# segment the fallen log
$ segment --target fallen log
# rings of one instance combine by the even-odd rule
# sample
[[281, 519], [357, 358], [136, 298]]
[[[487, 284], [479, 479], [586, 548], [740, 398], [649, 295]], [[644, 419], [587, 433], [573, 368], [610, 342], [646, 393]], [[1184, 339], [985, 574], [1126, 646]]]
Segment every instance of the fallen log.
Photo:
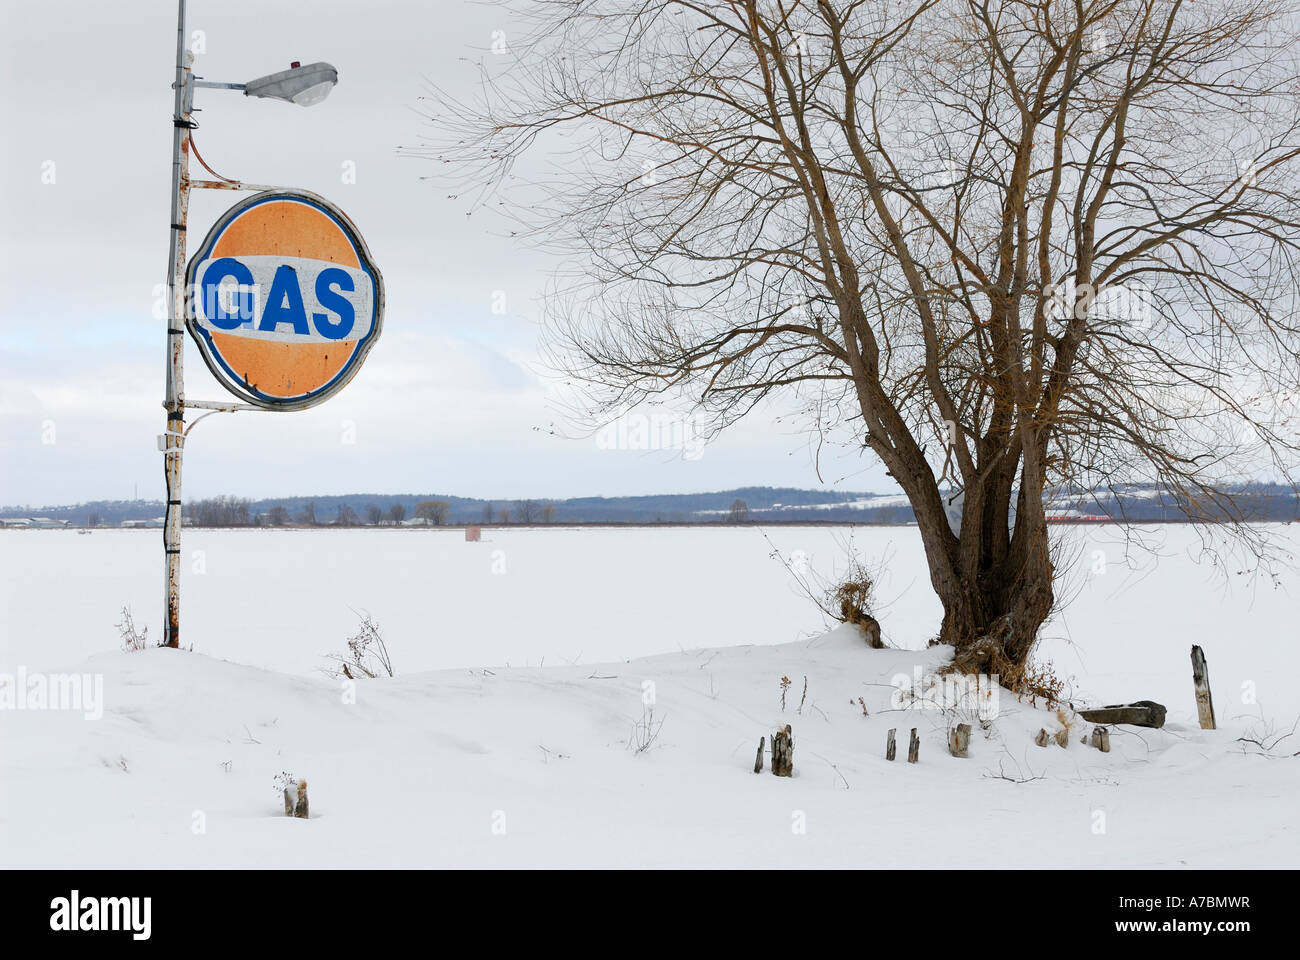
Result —
[[1100, 708], [1080, 711], [1080, 716], [1090, 722], [1100, 724], [1126, 724], [1154, 728], [1163, 728], [1166, 715], [1166, 708], [1157, 702], [1145, 700], [1123, 705], [1112, 705]]

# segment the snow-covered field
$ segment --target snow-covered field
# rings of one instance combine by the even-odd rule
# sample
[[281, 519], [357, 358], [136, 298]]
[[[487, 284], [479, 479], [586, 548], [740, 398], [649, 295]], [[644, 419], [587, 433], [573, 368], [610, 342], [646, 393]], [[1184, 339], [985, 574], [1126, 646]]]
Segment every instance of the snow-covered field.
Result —
[[[1272, 727], [1285, 734], [1300, 715], [1300, 573], [1283, 570], [1281, 589], [1194, 563], [1196, 539], [1182, 526], [1149, 529], [1161, 557], [1127, 558], [1116, 527], [1066, 528], [1077, 561], [1061, 591], [1078, 594], [1041, 645], [1082, 705], [1156, 699], [1170, 708], [1163, 731], [1116, 728], [1108, 755], [1078, 743], [1087, 726], [1077, 720], [1069, 748], [1033, 746], [1035, 732], [1060, 727], [1057, 715], [1000, 694], [995, 722], [973, 735], [969, 760], [947, 756], [945, 711], [891, 709], [894, 677], [941, 666], [944, 648], [925, 649], [939, 622], [914, 528], [858, 528], [851, 541], [866, 560], [886, 559], [880, 590], [886, 639], [898, 649], [870, 651], [849, 628], [829, 632], [757, 528], [485, 530], [483, 543], [464, 543], [459, 531], [186, 531], [182, 639], [192, 651], [119, 652], [115, 622], [124, 603], [157, 637], [161, 594], [160, 531], [0, 532], [0, 676], [66, 673], [102, 678], [102, 717], [87, 719], [83, 710], [0, 709], [0, 866], [1168, 866], [1300, 867], [1294, 799], [1300, 791], [1300, 758], [1261, 757], [1236, 740]], [[383, 627], [398, 677], [356, 683], [355, 696], [319, 669], [356, 628], [356, 611], [368, 611]], [[847, 529], [775, 527], [766, 531], [785, 558], [828, 576], [843, 566]], [[795, 733], [795, 778], [752, 774], [757, 738], [788, 722]], [[1206, 648], [1221, 730], [1197, 727], [1188, 654], [1192, 642]], [[310, 782], [311, 820], [286, 819], [272, 782], [284, 770]], [[656, 739], [647, 751], [633, 751], [651, 699]], [[923, 738], [919, 764], [904, 763], [911, 726]], [[884, 760], [886, 730], [899, 728], [899, 760]], [[1300, 530], [1278, 526], [1272, 532], [1295, 553]], [[1300, 732], [1274, 752], [1300, 751]], [[780, 678], [792, 679], [782, 710]]]

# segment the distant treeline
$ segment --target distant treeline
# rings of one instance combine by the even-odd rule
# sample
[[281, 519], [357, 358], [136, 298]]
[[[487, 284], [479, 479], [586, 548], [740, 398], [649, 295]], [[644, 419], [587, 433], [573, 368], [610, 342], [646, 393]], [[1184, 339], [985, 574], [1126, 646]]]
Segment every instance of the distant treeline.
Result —
[[449, 504], [443, 500], [430, 499], [417, 502], [409, 512], [404, 502], [369, 503], [361, 510], [346, 502], [318, 507], [316, 500], [308, 500], [294, 511], [281, 502], [270, 505], [236, 497], [217, 497], [193, 501], [184, 508], [187, 521], [197, 526], [214, 527], [266, 526], [274, 527], [326, 525], [352, 527], [402, 524], [410, 520], [431, 525], [448, 524]]
[[[183, 515], [187, 524], [217, 527], [341, 526], [346, 527], [409, 525], [628, 523], [851, 523], [906, 524], [914, 521], [911, 508], [897, 496], [784, 488], [752, 487], [710, 493], [602, 498], [491, 500], [432, 494], [363, 494], [255, 499], [222, 496], [185, 501]], [[1122, 519], [1138, 522], [1180, 522], [1190, 513], [1178, 498], [1149, 485], [1131, 485], [1104, 491], [1057, 491], [1050, 497], [1053, 514]], [[79, 526], [118, 526], [124, 521], [151, 521], [163, 516], [161, 501], [99, 501], [73, 506], [0, 508], [0, 518], [46, 517]], [[1253, 521], [1300, 521], [1300, 500], [1291, 487], [1257, 483], [1242, 485], [1232, 491], [1237, 511]]]

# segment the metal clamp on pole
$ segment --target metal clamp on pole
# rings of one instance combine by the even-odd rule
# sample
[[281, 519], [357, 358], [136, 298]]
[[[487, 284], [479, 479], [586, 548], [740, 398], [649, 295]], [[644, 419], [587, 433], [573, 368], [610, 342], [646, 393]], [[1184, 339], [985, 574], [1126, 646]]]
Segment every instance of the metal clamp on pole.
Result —
[[[180, 455], [182, 451], [185, 438], [187, 435], [188, 431], [173, 431], [169, 430], [162, 434], [158, 435], [158, 448], [165, 456]], [[168, 442], [170, 438], [175, 438], [174, 445]]]

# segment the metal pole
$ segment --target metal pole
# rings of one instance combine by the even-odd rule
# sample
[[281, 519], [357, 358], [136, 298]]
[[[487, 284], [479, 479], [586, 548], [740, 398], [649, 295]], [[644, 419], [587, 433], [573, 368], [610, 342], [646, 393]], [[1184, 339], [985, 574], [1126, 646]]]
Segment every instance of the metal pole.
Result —
[[186, 295], [184, 280], [186, 248], [185, 236], [189, 193], [188, 165], [192, 99], [185, 33], [186, 0], [178, 0], [173, 147], [171, 189], [171, 213], [168, 276], [169, 308], [167, 335], [167, 361], [165, 405], [167, 413], [167, 427], [163, 442], [166, 494], [164, 533], [165, 565], [165, 597], [163, 646], [179, 647], [179, 596], [181, 517], [181, 483], [184, 436], [184, 399], [183, 376], [184, 320], [186, 313]]

